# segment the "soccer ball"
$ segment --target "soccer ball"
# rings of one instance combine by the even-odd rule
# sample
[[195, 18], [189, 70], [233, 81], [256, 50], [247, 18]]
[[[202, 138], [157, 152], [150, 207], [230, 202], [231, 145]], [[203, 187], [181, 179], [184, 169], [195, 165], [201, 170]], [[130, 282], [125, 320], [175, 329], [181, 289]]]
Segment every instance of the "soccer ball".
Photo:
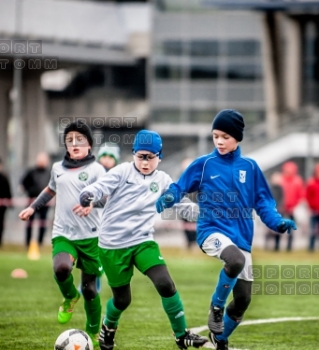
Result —
[[54, 347], [54, 350], [93, 350], [94, 348], [91, 340], [88, 334], [81, 330], [77, 329], [70, 329], [60, 334], [56, 340]]

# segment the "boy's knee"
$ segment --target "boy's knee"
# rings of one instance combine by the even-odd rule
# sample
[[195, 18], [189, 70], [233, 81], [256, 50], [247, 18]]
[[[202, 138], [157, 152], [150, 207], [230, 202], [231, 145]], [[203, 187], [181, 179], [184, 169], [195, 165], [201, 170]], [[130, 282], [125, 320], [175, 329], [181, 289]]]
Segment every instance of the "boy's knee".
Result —
[[168, 298], [173, 296], [176, 292], [175, 284], [174, 283], [167, 269], [166, 265], [156, 265], [158, 266], [154, 266], [147, 270], [145, 274], [151, 279], [156, 289], [162, 298], [163, 297]]
[[234, 275], [235, 273], [237, 277], [243, 269], [245, 265], [245, 257], [241, 252], [241, 256], [238, 256], [234, 261], [231, 268], [233, 272]]
[[63, 282], [64, 281], [70, 276], [72, 269], [69, 264], [65, 263], [61, 263], [58, 265], [54, 266], [54, 273], [56, 277], [59, 282]]
[[176, 292], [175, 284], [174, 283], [171, 279], [172, 278], [161, 278], [160, 280], [156, 281], [155, 286], [157, 290], [161, 297], [168, 298], [173, 296]]
[[115, 307], [119, 310], [124, 311], [130, 305], [131, 301], [131, 296], [129, 295], [125, 295], [121, 296], [113, 296], [113, 302]]
[[230, 245], [224, 249], [221, 255], [221, 259], [226, 262], [225, 263], [225, 268], [226, 272], [229, 277], [234, 278], [238, 276], [243, 269], [245, 265], [245, 257], [243, 253], [241, 252], [239, 248], [234, 245]]
[[235, 299], [228, 305], [227, 309], [227, 313], [229, 317], [235, 320], [237, 319], [241, 319], [243, 316], [249, 305], [251, 301], [251, 297], [249, 296], [242, 296]]
[[94, 281], [92, 282], [82, 284], [81, 289], [82, 287], [82, 293], [85, 300], [93, 300], [96, 296], [98, 293], [96, 287], [96, 282]]
[[247, 310], [247, 309], [250, 304], [251, 300], [251, 296], [247, 296], [242, 296], [235, 299], [234, 299], [236, 307], [245, 311]]

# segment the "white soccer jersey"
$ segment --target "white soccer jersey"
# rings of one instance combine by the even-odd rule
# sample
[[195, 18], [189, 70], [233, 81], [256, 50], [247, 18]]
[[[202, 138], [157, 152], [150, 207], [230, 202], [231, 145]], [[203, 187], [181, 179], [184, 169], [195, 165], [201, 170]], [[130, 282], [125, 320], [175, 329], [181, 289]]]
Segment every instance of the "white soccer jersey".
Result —
[[96, 162], [77, 168], [70, 169], [62, 166], [62, 161], [54, 163], [52, 167], [50, 181], [48, 187], [52, 190], [56, 192], [56, 204], [53, 228], [52, 237], [63, 236], [70, 240], [84, 239], [97, 237], [99, 235], [101, 219], [102, 209], [93, 208], [89, 216], [85, 217], [80, 217], [72, 212], [72, 208], [77, 204], [79, 204], [79, 195], [82, 189], [89, 185], [105, 174], [103, 166]]
[[[153, 240], [154, 224], [156, 211], [155, 202], [169, 186], [172, 180], [165, 172], [156, 170], [150, 175], [143, 175], [137, 170], [133, 163], [123, 163], [117, 166], [112, 169], [96, 182], [85, 188], [82, 192], [88, 191], [94, 194], [94, 201], [99, 200], [105, 196], [109, 197], [106, 205], [103, 210], [101, 228], [99, 239], [99, 246], [103, 248], [112, 249], [117, 249], [126, 248], [147, 241]], [[194, 209], [198, 206], [187, 199], [183, 202], [175, 206], [180, 214], [185, 217], [193, 218]]]

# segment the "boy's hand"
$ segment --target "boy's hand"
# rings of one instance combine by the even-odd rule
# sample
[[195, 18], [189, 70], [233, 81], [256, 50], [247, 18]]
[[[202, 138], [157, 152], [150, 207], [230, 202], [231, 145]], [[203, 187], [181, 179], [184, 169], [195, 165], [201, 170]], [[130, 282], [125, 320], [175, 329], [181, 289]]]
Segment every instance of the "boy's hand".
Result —
[[87, 216], [89, 215], [93, 208], [93, 206], [92, 202], [91, 202], [89, 207], [84, 207], [79, 204], [78, 204], [72, 208], [73, 212], [80, 217]]
[[281, 233], [285, 233], [287, 231], [288, 234], [290, 234], [292, 229], [295, 230], [297, 229], [297, 227], [294, 221], [289, 219], [282, 219], [278, 225], [277, 226], [277, 231]]
[[80, 203], [82, 207], [89, 207], [91, 203], [94, 199], [94, 197], [93, 193], [89, 192], [83, 192], [80, 196]]
[[174, 196], [170, 193], [164, 193], [156, 202], [156, 209], [158, 213], [161, 213], [164, 209], [172, 207], [174, 204]]
[[29, 207], [25, 209], [20, 212], [19, 217], [22, 220], [27, 221], [30, 217], [31, 216], [33, 215], [35, 210], [33, 208]]

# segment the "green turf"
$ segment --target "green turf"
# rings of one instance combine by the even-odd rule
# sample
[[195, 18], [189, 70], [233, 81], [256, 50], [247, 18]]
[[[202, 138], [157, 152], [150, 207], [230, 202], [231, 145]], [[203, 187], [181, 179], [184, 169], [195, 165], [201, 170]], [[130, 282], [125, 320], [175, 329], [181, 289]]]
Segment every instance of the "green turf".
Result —
[[[0, 350], [53, 349], [54, 341], [62, 331], [72, 328], [84, 328], [85, 317], [82, 300], [77, 304], [74, 315], [69, 324], [59, 325], [57, 321], [57, 310], [62, 299], [53, 278], [50, 253], [42, 254], [40, 261], [29, 261], [25, 253], [17, 251], [1, 251], [0, 258]], [[176, 350], [168, 320], [161, 306], [161, 302], [150, 281], [138, 272], [135, 273], [132, 284], [133, 301], [130, 307], [123, 314], [116, 337], [116, 350], [140, 350], [144, 349], [169, 350]], [[207, 257], [200, 252], [188, 254], [181, 251], [163, 250], [163, 254], [182, 298], [189, 327], [198, 327], [206, 324], [208, 305], [221, 265], [217, 260]], [[300, 321], [246, 326], [240, 326], [230, 338], [230, 345], [236, 348], [253, 350], [317, 349], [319, 345], [318, 337], [319, 321]], [[300, 316], [304, 317], [319, 316], [319, 302], [318, 295], [273, 295], [266, 295], [263, 291], [262, 295], [254, 295], [250, 307], [245, 316], [245, 320]], [[260, 266], [271, 265], [310, 266], [319, 264], [316, 254], [310, 255], [303, 253], [280, 254], [257, 252], [254, 256], [254, 262]], [[24, 268], [28, 274], [28, 279], [14, 279], [9, 276], [14, 268]], [[111, 295], [104, 277], [102, 290], [103, 312], [105, 311], [105, 303]], [[263, 279], [258, 281], [265, 283], [271, 281], [282, 283], [287, 281], [280, 278], [269, 280]], [[76, 270], [75, 275], [76, 284], [79, 280], [79, 274]], [[315, 282], [319, 279], [310, 279], [305, 282]], [[296, 278], [289, 282], [298, 282]]]

